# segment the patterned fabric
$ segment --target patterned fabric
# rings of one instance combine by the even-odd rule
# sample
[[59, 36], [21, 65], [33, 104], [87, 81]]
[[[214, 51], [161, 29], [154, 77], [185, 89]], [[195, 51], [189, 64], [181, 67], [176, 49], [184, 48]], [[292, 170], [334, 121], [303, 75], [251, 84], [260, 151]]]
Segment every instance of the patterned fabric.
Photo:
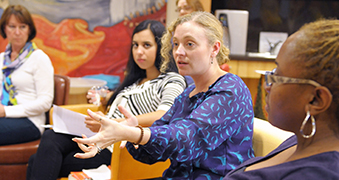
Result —
[[278, 180], [282, 179], [287, 180], [297, 180], [301, 179], [306, 180], [321, 180], [319, 179], [328, 180], [335, 180], [339, 179], [339, 152], [335, 151], [326, 152], [300, 159], [276, 165], [260, 169], [248, 171], [243, 172], [246, 167], [260, 162], [264, 160], [268, 159], [293, 146], [297, 144], [297, 140], [296, 136], [292, 136], [284, 142], [277, 148], [264, 157], [256, 157], [249, 160], [239, 166], [234, 170], [229, 173], [224, 179], [225, 180]]
[[195, 84], [188, 87], [181, 95], [177, 97], [172, 107], [161, 119], [157, 121], [150, 127], [151, 135], [149, 142], [137, 149], [130, 143], [127, 144], [127, 148], [134, 158], [142, 162], [150, 164], [160, 161], [164, 161], [169, 158], [172, 161], [170, 167], [164, 172], [163, 176], [169, 179], [221, 179], [230, 171], [246, 160], [250, 158], [254, 157], [252, 147], [253, 123], [253, 109], [251, 95], [248, 89], [242, 80], [238, 76], [228, 73], [221, 77], [204, 92], [198, 93], [190, 98], [189, 93], [195, 88]]
[[117, 105], [122, 105], [134, 115], [138, 115], [143, 114], [154, 112], [158, 110], [162, 110], [166, 111], [169, 110], [173, 103], [175, 98], [180, 94], [181, 94], [186, 87], [186, 85], [184, 77], [178, 74], [179, 73], [169, 72], [170, 73], [161, 74], [156, 78], [139, 85], [139, 80], [130, 86], [121, 91], [116, 98], [110, 108], [110, 110], [107, 115], [107, 117], [112, 118], [122, 118], [125, 116], [118, 110]]
[[15, 98], [16, 92], [15, 88], [12, 83], [11, 76], [12, 72], [20, 67], [27, 59], [36, 48], [37, 48], [35, 44], [31, 42], [27, 42], [24, 47], [20, 51], [18, 57], [13, 61], [11, 61], [11, 54], [12, 50], [11, 48], [11, 44], [8, 44], [6, 48], [4, 58], [2, 72], [3, 70], [4, 81], [2, 82], [3, 88], [2, 94], [1, 97], [1, 103], [4, 105], [17, 105], [17, 102]]

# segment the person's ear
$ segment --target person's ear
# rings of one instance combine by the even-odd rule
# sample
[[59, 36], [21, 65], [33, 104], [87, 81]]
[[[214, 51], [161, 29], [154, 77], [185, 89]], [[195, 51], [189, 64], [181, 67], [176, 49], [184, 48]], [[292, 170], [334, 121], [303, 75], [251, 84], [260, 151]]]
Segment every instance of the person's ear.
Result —
[[332, 102], [332, 95], [328, 88], [327, 88], [323, 86], [319, 86], [321, 87], [317, 87], [312, 91], [313, 96], [308, 105], [310, 112], [313, 115], [321, 113], [327, 110], [330, 106]]
[[221, 45], [220, 41], [217, 41], [213, 44], [212, 49], [212, 53], [215, 58], [219, 52]]

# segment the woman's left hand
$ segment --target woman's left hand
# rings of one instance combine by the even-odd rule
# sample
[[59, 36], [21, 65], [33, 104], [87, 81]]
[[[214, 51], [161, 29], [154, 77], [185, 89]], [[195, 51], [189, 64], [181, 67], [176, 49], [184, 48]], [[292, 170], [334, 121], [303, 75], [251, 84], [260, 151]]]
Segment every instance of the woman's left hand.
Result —
[[0, 104], [0, 117], [5, 117], [6, 115], [4, 107], [6, 107], [4, 105]]

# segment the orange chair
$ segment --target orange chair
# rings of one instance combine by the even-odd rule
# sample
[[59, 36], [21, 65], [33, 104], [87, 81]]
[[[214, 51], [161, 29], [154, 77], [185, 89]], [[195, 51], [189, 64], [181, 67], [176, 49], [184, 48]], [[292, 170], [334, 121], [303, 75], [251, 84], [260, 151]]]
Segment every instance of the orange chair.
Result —
[[119, 144], [120, 146], [120, 142], [114, 144], [113, 152], [111, 162], [111, 180], [134, 179], [147, 179], [159, 177], [162, 177], [162, 173], [168, 168], [170, 164], [170, 160], [168, 160], [164, 162], [158, 162], [154, 164], [150, 165], [148, 164], [142, 163], [134, 159], [129, 153], [126, 148], [120, 149]]
[[[27, 165], [29, 159], [32, 154], [36, 153], [40, 140], [36, 140], [34, 141], [25, 143], [17, 144], [10, 145], [0, 146], [0, 180], [22, 180], [26, 179], [26, 175]], [[53, 104], [59, 105], [63, 105], [67, 104], [69, 94], [70, 84], [70, 80], [68, 76], [54, 74], [54, 97]]]

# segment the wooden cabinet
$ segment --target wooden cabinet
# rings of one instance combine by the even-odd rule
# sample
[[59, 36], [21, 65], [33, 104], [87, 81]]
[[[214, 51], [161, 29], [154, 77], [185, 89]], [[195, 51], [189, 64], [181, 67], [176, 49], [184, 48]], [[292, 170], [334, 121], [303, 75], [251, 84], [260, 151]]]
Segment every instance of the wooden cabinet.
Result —
[[259, 79], [261, 75], [255, 72], [255, 70], [262, 70], [269, 71], [275, 68], [276, 66], [274, 59], [264, 60], [257, 59], [251, 60], [245, 60], [233, 59], [228, 63], [230, 66], [230, 72], [237, 75], [242, 78], [245, 83], [248, 87], [251, 93], [253, 102], [254, 102], [256, 96], [257, 90], [259, 83]]

